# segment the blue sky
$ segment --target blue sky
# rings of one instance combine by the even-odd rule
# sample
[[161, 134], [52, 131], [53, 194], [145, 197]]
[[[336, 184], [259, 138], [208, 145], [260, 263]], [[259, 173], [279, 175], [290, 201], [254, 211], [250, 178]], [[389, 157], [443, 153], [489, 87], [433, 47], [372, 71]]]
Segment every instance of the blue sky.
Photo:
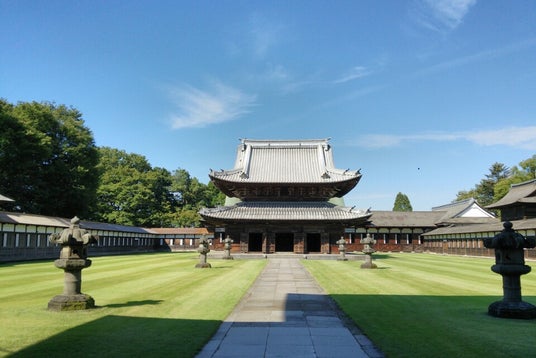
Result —
[[346, 205], [375, 210], [391, 210], [398, 191], [407, 194], [415, 210], [425, 210], [454, 201], [458, 191], [470, 189], [484, 177], [493, 163], [500, 162], [510, 167], [536, 154], [536, 1], [415, 0], [397, 1], [56, 1], [0, 0], [0, 96], [10, 101], [50, 101], [79, 109], [99, 146], [108, 146], [144, 155], [152, 165], [174, 170], [182, 167], [206, 184], [209, 169], [232, 168], [239, 139], [306, 139], [331, 138], [337, 168], [360, 169], [364, 176], [356, 188], [345, 197]]

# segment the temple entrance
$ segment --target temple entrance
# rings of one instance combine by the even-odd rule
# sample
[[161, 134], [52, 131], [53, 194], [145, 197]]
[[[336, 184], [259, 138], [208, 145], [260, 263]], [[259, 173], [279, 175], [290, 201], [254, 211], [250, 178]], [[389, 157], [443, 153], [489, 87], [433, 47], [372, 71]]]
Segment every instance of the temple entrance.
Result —
[[262, 233], [249, 233], [248, 248], [248, 252], [262, 252], [262, 244], [263, 242]]
[[321, 234], [319, 233], [307, 233], [306, 240], [306, 252], [310, 253], [315, 252], [321, 252]]
[[294, 250], [294, 234], [292, 233], [276, 233], [275, 236], [275, 251], [278, 252], [293, 252]]

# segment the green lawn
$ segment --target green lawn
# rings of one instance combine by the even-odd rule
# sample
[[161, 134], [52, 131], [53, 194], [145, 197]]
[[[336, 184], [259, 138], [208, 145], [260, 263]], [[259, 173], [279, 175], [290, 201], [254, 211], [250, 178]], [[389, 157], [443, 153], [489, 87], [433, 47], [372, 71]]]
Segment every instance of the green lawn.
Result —
[[[371, 270], [360, 269], [360, 261], [321, 261], [303, 260], [302, 262], [324, 288], [377, 346], [389, 357], [536, 357], [536, 344], [534, 338], [536, 331], [536, 320], [518, 320], [494, 318], [486, 313], [489, 304], [502, 298], [502, 277], [490, 271], [490, 266], [495, 262], [491, 259], [445, 256], [425, 254], [377, 254], [375, 262], [379, 269]], [[521, 277], [523, 300], [536, 305], [536, 262], [527, 262], [535, 271]]]
[[71, 312], [51, 312], [46, 309], [49, 299], [63, 291], [63, 271], [55, 268], [53, 261], [4, 264], [0, 265], [0, 356], [49, 357], [73, 356], [96, 357], [108, 356], [119, 357], [161, 356], [180, 357], [191, 357], [210, 339], [222, 321], [232, 310], [265, 265], [266, 260], [209, 260], [212, 269], [196, 269], [197, 253], [166, 253], [92, 258], [92, 266], [83, 270], [82, 292], [93, 296], [98, 307], [90, 310]]

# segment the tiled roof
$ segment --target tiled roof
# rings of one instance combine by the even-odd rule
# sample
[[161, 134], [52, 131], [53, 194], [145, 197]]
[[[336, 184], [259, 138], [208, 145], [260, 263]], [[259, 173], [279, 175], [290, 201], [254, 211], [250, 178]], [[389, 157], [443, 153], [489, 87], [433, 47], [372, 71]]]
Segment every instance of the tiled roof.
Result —
[[532, 198], [536, 193], [536, 179], [529, 181], [512, 185], [508, 193], [501, 199], [495, 203], [489, 205], [485, 208], [499, 208], [513, 204], [519, 202], [530, 203], [534, 202]]
[[146, 230], [154, 234], [158, 234], [173, 235], [177, 234], [180, 235], [205, 235], [209, 234], [208, 230], [205, 228], [198, 228], [182, 227], [180, 228], [147, 228]]
[[[438, 228], [423, 234], [423, 236], [442, 235], [442, 236], [447, 235], [468, 234], [477, 233], [497, 233], [503, 230], [503, 222], [496, 218], [493, 222], [484, 224], [465, 225], [444, 227]], [[527, 219], [525, 220], [511, 221], [513, 225], [513, 230], [532, 230], [536, 229], [536, 219]]]
[[267, 183], [333, 183], [351, 180], [362, 175], [357, 171], [343, 170], [334, 167], [331, 147], [328, 143], [328, 139], [314, 140], [253, 140], [243, 139], [238, 148], [235, 166], [232, 170], [211, 171], [210, 176], [221, 180], [234, 182]]
[[328, 202], [241, 202], [233, 206], [229, 206], [214, 208], [205, 208], [200, 211], [200, 215], [206, 218], [229, 220], [268, 220], [291, 221], [327, 221], [364, 220], [370, 216], [370, 212], [363, 210], [357, 210], [353, 208], [336, 206]]
[[372, 211], [372, 215], [370, 219], [371, 223], [367, 226], [376, 227], [435, 227], [437, 222], [444, 216], [445, 212], [439, 211], [412, 211], [408, 212], [394, 211]]
[[[7, 212], [0, 212], [0, 223], [29, 225], [40, 226], [63, 227], [69, 227], [71, 219], [30, 214]], [[149, 233], [145, 229], [137, 227], [88, 221], [80, 220], [80, 227], [91, 230], [93, 230], [127, 232], [138, 233]]]
[[[473, 198], [463, 200], [459, 201], [436, 207], [432, 208], [432, 211], [440, 211], [444, 212], [444, 216], [437, 222], [444, 222], [454, 218], [458, 218], [469, 215], [477, 217], [493, 217], [493, 215], [480, 206], [477, 201]], [[467, 213], [471, 212], [472, 215]]]

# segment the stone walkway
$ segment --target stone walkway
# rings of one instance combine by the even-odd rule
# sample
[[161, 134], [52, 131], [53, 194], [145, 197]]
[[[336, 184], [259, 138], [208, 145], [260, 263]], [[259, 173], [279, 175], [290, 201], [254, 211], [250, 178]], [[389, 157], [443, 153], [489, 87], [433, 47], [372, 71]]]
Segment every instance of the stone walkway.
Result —
[[384, 357], [372, 344], [342, 313], [296, 258], [268, 258], [269, 262], [249, 291], [235, 309], [222, 324], [217, 332], [196, 358], [252, 357], [290, 357], [294, 358], [305, 357]]

